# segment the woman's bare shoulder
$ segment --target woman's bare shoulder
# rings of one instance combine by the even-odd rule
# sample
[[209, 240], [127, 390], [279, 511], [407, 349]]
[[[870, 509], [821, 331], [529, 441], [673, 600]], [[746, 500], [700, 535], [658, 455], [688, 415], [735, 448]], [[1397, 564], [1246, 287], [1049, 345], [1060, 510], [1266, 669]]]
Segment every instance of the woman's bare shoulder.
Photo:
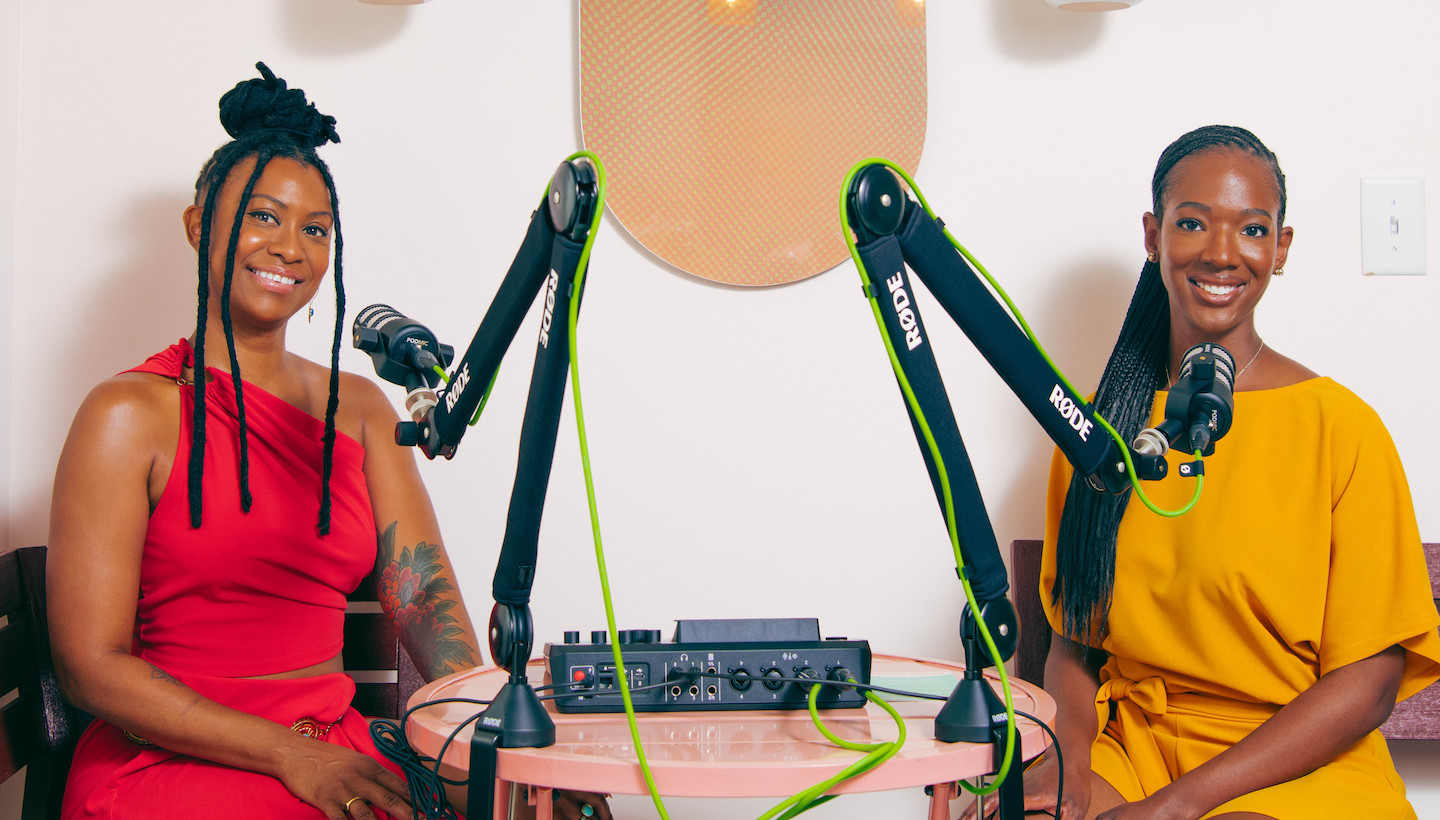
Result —
[[115, 477], [137, 470], [146, 475], [157, 462], [172, 456], [180, 428], [180, 387], [174, 379], [147, 373], [123, 373], [100, 382], [87, 395], [77, 412], [70, 428], [61, 462], [83, 464], [87, 473]]
[[137, 372], [125, 372], [109, 378], [96, 385], [85, 398], [76, 417], [76, 422], [106, 426], [114, 425], [139, 431], [156, 424], [173, 426], [178, 418], [180, 384], [174, 379], [156, 374]]
[[[395, 412], [388, 397], [374, 380], [365, 376], [341, 370], [339, 378], [341, 400], [352, 401], [361, 407], [367, 414], [378, 411], [385, 415], [391, 415]], [[396, 388], [403, 392], [403, 388]]]

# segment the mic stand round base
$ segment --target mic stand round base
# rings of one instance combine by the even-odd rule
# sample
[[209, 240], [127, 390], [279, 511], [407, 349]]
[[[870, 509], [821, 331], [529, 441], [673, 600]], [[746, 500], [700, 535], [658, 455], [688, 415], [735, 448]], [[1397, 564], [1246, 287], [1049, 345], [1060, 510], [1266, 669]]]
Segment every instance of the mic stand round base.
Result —
[[[991, 744], [994, 771], [998, 772], [1007, 754], [1007, 716], [1006, 707], [984, 676], [983, 669], [994, 664], [980, 638], [973, 614], [968, 605], [961, 619], [961, 634], [965, 657], [965, 672], [935, 719], [935, 739], [948, 743], [963, 742]], [[1000, 663], [1012, 655], [1018, 639], [1018, 627], [1015, 609], [1008, 599], [1001, 598], [981, 604], [981, 612], [1002, 656]], [[1000, 785], [997, 817], [1001, 820], [1020, 820], [1023, 816], [1023, 778], [1017, 749], [1005, 781]]]
[[993, 726], [997, 720], [1003, 726], [1005, 719], [1005, 707], [981, 672], [967, 669], [935, 719], [935, 737], [942, 742], [990, 743]]
[[998, 723], [1002, 728], [1006, 720], [1006, 707], [984, 676], [984, 669], [993, 664], [974, 627], [970, 610], [967, 606], [962, 622], [961, 634], [965, 660], [965, 672], [935, 719], [935, 738], [943, 742], [990, 743], [993, 727]]
[[[965, 659], [965, 672], [935, 720], [935, 738], [946, 743], [961, 742], [988, 743], [997, 720], [1002, 729], [1006, 719], [1006, 708], [983, 675], [984, 669], [997, 663], [982, 642], [977, 618], [968, 604], [961, 616], [960, 633]], [[1007, 598], [1001, 597], [980, 603], [980, 613], [1000, 655], [998, 662], [1002, 663], [1012, 655], [1018, 643], [1018, 616], [1012, 603]]]
[[531, 642], [529, 605], [496, 604], [490, 623], [492, 658], [509, 658], [503, 665], [510, 673], [510, 678], [475, 722], [471, 743], [466, 817], [491, 817], [494, 810], [498, 748], [535, 748], [553, 745], [556, 737], [555, 724], [525, 675]]
[[555, 724], [533, 689], [523, 677], [517, 682], [514, 678], [503, 687], [476, 723], [471, 742], [466, 817], [490, 817], [495, 810], [495, 786], [499, 748], [545, 747], [554, 744], [556, 735]]

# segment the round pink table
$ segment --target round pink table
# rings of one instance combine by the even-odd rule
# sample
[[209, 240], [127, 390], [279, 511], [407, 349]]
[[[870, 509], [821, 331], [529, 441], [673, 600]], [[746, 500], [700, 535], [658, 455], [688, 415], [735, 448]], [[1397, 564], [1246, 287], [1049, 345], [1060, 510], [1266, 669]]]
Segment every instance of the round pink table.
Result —
[[[863, 755], [834, 745], [814, 727], [808, 711], [756, 711], [637, 713], [640, 736], [659, 794], [680, 797], [786, 797], [832, 776]], [[504, 817], [512, 784], [529, 784], [529, 801], [536, 806], [537, 820], [551, 820], [551, 789], [648, 795], [624, 713], [563, 714], [546, 704], [556, 724], [556, 743], [545, 748], [501, 748], [497, 760], [497, 817]], [[831, 793], [863, 792], [933, 786], [928, 818], [948, 818], [948, 802], [958, 794], [957, 781], [992, 772], [990, 745], [935, 741], [932, 721], [944, 702], [936, 700], [893, 700], [891, 704], [906, 721], [907, 739], [901, 751], [880, 767], [840, 784]], [[450, 703], [418, 709], [406, 725], [409, 742], [419, 753], [433, 758], [456, 727], [484, 707]], [[827, 727], [840, 738], [860, 742], [890, 741], [898, 735], [894, 720], [876, 705], [820, 712]], [[449, 675], [423, 687], [411, 697], [410, 706], [450, 696], [489, 700], [509, 677], [503, 669], [487, 667]], [[907, 689], [904, 677], [933, 686], [939, 674], [959, 679], [964, 666], [955, 662], [874, 655], [872, 676], [897, 689]], [[1056, 708], [1053, 699], [1038, 686], [1010, 677], [1016, 709], [1053, 724]], [[1030, 720], [1016, 721], [1024, 760], [1046, 749], [1049, 737]], [[471, 730], [467, 725], [446, 750], [444, 763], [468, 772]], [[536, 659], [528, 666], [531, 682], [543, 680], [545, 662]], [[986, 676], [999, 692], [998, 680], [990, 669]]]

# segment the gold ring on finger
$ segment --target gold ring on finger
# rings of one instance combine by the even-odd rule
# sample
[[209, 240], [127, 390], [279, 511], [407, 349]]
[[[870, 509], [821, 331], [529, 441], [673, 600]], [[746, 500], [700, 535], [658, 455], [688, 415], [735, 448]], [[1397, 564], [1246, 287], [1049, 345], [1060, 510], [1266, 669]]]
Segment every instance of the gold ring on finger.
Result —
[[344, 803], [343, 810], [347, 815], [350, 811], [351, 805], [357, 801], [361, 801], [364, 799], [359, 796], [354, 796]]

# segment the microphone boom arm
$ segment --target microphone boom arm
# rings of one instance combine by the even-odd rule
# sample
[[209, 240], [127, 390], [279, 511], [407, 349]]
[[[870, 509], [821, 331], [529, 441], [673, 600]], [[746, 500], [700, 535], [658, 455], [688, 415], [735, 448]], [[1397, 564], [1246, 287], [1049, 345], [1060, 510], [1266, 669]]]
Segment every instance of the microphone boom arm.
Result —
[[[947, 509], [943, 483], [915, 410], [919, 409], [947, 475], [954, 520], [946, 523], [955, 531], [977, 599], [991, 600], [1004, 596], [1009, 585], [996, 541], [919, 309], [910, 274], [911, 270], [1081, 474], [1115, 492], [1128, 485], [1126, 463], [1089, 404], [1039, 351], [948, 239], [941, 224], [908, 197], [893, 173], [872, 159], [852, 170], [842, 208], [857, 241], [853, 248], [865, 291], [894, 355], [897, 381], [907, 397], [906, 407], [941, 508]], [[1130, 459], [1141, 478], [1159, 478], [1165, 472], [1164, 458], [1151, 458], [1131, 451]]]
[[438, 403], [428, 422], [419, 446], [428, 458], [442, 457], [452, 458], [469, 422], [496, 375], [502, 359], [516, 336], [523, 320], [549, 273], [551, 250], [556, 234], [543, 205], [533, 212], [524, 240], [463, 356], [457, 363], [450, 381], [437, 392]]
[[[378, 328], [361, 327], [357, 317], [356, 346], [371, 351], [382, 377], [406, 385], [412, 421], [397, 424], [396, 444], [417, 445], [428, 458], [452, 458], [473, 416], [488, 395], [501, 361], [541, 289], [545, 289], [533, 370], [520, 433], [518, 463], [507, 516], [506, 529], [492, 585], [494, 601], [488, 632], [492, 660], [510, 673], [509, 680], [477, 720], [471, 743], [468, 816], [489, 816], [494, 800], [496, 748], [549, 746], [555, 742], [555, 726], [525, 676], [534, 636], [529, 604], [537, 562], [539, 529], [553, 460], [571, 354], [570, 345], [583, 291], [585, 269], [604, 203], [604, 170], [596, 156], [582, 151], [562, 162], [552, 177], [540, 206], [533, 212], [525, 238], [463, 356], [432, 397], [415, 398], [437, 383], [434, 355], [422, 356], [401, 350], [398, 360], [410, 369], [395, 373], [396, 356], [387, 350]], [[442, 368], [453, 352], [436, 342]]]
[[871, 159], [852, 167], [841, 194], [842, 230], [853, 230], [855, 239], [850, 248], [887, 347], [912, 427], [955, 548], [957, 567], [969, 597], [960, 625], [966, 672], [935, 720], [935, 735], [941, 742], [993, 742], [1001, 817], [1020, 817], [1021, 778], [1009, 776], [1015, 738], [1011, 707], [1000, 701], [982, 677], [985, 666], [998, 666], [1008, 702], [1010, 688], [1002, 666], [1018, 645], [1019, 625], [1014, 606], [1005, 595], [1010, 585], [991, 524], [918, 308], [908, 270], [919, 279], [1080, 473], [1094, 484], [1116, 493], [1131, 482], [1130, 471], [1147, 480], [1164, 476], [1165, 460], [1124, 450], [1109, 435], [1111, 428], [1040, 352], [950, 242], [941, 223], [910, 199], [884, 161]]

